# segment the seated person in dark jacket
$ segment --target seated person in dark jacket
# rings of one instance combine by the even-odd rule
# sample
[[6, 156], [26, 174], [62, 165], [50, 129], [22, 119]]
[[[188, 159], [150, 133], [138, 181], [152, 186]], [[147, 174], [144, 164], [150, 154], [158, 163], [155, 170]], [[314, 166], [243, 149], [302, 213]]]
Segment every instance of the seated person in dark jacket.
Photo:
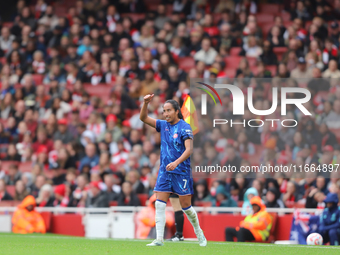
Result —
[[140, 201], [137, 195], [133, 192], [131, 183], [129, 182], [124, 182], [122, 185], [122, 190], [118, 198], [118, 206], [138, 206], [140, 205]]
[[107, 195], [109, 199], [109, 201], [116, 201], [118, 199], [119, 193], [116, 192], [115, 187], [115, 180], [113, 174], [106, 174], [104, 177], [104, 182], [107, 187], [107, 190], [105, 192]]
[[268, 41], [264, 41], [263, 46], [263, 52], [260, 56], [261, 61], [266, 65], [277, 65], [277, 63], [278, 63], [276, 54], [274, 53], [271, 44], [271, 42], [267, 40]]
[[318, 208], [319, 204], [323, 202], [326, 197], [324, 193], [316, 188], [315, 188], [311, 190], [306, 199], [306, 202], [305, 207], [308, 208]]
[[7, 185], [15, 185], [16, 181], [20, 180], [21, 178], [21, 172], [19, 172], [18, 166], [15, 164], [10, 164], [8, 168], [8, 175], [5, 176], [4, 179]]
[[104, 193], [100, 188], [99, 183], [98, 181], [94, 181], [90, 183], [90, 189], [88, 193], [87, 192], [87, 197], [85, 205], [85, 207], [99, 208], [102, 207], [109, 207], [109, 199], [106, 193]]
[[329, 193], [324, 201], [326, 203], [326, 207], [320, 217], [320, 224], [318, 228], [319, 232], [322, 236], [324, 241], [324, 243], [330, 242], [330, 245], [339, 245], [340, 237], [340, 211], [337, 204], [338, 204], [338, 198], [337, 194], [333, 193]]
[[141, 194], [144, 193], [144, 186], [142, 182], [140, 180], [140, 175], [137, 170], [132, 170], [127, 174], [126, 179], [126, 181], [130, 182], [132, 186], [133, 191], [137, 194]]
[[4, 180], [0, 179], [0, 201], [4, 201], [13, 200], [13, 198], [8, 193], [6, 190], [6, 184]]
[[267, 208], [283, 208], [285, 207], [283, 201], [279, 199], [280, 193], [275, 187], [270, 187], [272, 188], [269, 188], [266, 194], [266, 200], [265, 204]]

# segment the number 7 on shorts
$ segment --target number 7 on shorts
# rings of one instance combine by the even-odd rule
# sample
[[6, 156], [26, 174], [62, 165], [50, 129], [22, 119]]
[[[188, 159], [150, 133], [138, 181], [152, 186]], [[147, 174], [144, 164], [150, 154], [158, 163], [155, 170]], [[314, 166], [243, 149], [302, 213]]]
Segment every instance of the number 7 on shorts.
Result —
[[184, 185], [184, 190], [186, 188], [187, 180], [185, 179], [182, 180], [185, 182]]

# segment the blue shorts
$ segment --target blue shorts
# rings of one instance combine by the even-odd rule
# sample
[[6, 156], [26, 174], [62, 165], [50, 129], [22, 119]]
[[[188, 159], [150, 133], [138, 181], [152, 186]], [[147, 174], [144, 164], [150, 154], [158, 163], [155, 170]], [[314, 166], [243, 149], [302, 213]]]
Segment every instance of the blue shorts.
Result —
[[189, 176], [176, 174], [167, 171], [163, 173], [158, 175], [157, 181], [154, 190], [156, 192], [164, 192], [173, 193], [179, 195], [179, 196], [192, 195], [194, 194], [193, 185], [193, 179]]

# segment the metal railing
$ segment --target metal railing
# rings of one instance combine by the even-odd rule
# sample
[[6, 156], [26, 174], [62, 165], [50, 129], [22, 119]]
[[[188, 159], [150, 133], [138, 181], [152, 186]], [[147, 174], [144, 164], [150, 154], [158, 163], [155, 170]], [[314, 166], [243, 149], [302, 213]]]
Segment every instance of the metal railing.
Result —
[[[77, 213], [81, 214], [96, 213], [103, 213], [126, 212], [137, 212], [141, 211], [144, 207], [140, 206], [136, 207], [132, 206], [113, 206], [115, 207], [103, 208], [84, 208], [62, 207], [38, 207], [35, 209], [39, 212], [51, 212], [56, 214], [61, 213]], [[237, 214], [241, 213], [242, 209], [241, 207], [194, 207], [197, 212], [201, 212], [214, 214], [221, 213], [230, 213]], [[292, 213], [297, 209], [293, 208], [267, 208], [267, 212], [277, 213], [281, 215], [289, 213]], [[314, 213], [321, 212], [323, 209], [316, 209], [298, 208], [299, 212]], [[0, 212], [14, 212], [18, 207], [0, 207]], [[167, 211], [173, 211], [172, 207], [167, 207]]]

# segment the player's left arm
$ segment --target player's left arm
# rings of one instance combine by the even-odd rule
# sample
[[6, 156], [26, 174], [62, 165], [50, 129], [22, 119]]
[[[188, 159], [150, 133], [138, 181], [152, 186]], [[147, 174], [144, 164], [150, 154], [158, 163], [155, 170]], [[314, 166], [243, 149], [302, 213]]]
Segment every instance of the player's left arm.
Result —
[[185, 150], [181, 156], [175, 161], [170, 163], [166, 166], [166, 170], [169, 171], [170, 171], [174, 170], [177, 166], [188, 158], [189, 158], [192, 152], [193, 148], [193, 140], [191, 138], [187, 138], [184, 142], [185, 148]]

